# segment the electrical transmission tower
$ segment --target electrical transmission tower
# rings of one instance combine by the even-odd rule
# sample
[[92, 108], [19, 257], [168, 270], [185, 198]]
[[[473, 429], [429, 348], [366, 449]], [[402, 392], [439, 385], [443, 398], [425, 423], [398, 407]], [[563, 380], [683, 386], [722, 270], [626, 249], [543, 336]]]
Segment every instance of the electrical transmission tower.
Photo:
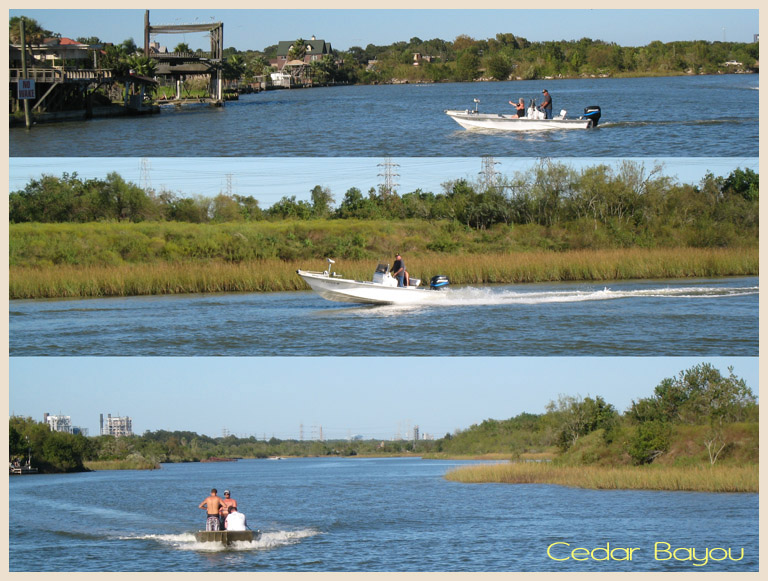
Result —
[[388, 156], [383, 163], [377, 165], [384, 168], [382, 172], [377, 175], [384, 178], [384, 183], [380, 185], [380, 190], [387, 195], [391, 195], [393, 192], [395, 187], [400, 185], [394, 181], [394, 177], [399, 177], [399, 174], [394, 171], [395, 168], [399, 167], [399, 164], [392, 162]]
[[497, 184], [497, 173], [494, 166], [500, 163], [495, 161], [493, 157], [489, 156], [484, 156], [482, 159], [482, 170], [478, 173], [482, 176], [481, 181], [486, 191]]
[[140, 185], [142, 189], [146, 192], [148, 192], [152, 189], [150, 175], [150, 161], [146, 158], [142, 158], [140, 162]]

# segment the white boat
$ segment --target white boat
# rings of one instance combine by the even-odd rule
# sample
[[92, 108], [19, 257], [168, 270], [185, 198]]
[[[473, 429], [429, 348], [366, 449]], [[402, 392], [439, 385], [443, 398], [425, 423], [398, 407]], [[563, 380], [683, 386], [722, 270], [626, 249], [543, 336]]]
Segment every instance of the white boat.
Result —
[[327, 271], [321, 272], [307, 271], [299, 269], [297, 273], [310, 287], [322, 297], [330, 301], [385, 305], [394, 304], [401, 305], [418, 304], [438, 298], [437, 290], [448, 285], [447, 277], [440, 275], [433, 277], [430, 283], [430, 288], [420, 288], [420, 279], [410, 278], [408, 286], [398, 287], [398, 280], [391, 275], [389, 264], [378, 264], [371, 281], [361, 281], [342, 278], [339, 274], [330, 271], [334, 260], [328, 259], [329, 266]]
[[577, 118], [568, 118], [566, 110], [561, 110], [559, 115], [549, 119], [545, 119], [543, 113], [537, 110], [534, 105], [528, 108], [526, 117], [518, 117], [514, 115], [483, 113], [478, 112], [476, 104], [475, 110], [446, 110], [445, 113], [465, 129], [480, 129], [514, 131], [539, 131], [559, 129], [589, 129], [597, 126], [601, 115], [600, 106], [592, 106], [585, 108], [584, 115]]

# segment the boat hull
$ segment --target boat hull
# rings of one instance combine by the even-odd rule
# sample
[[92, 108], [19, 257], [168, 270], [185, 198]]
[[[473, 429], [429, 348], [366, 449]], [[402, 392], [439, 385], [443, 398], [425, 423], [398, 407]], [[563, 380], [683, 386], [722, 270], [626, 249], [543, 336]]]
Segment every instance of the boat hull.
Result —
[[520, 118], [508, 115], [479, 113], [468, 110], [448, 110], [444, 112], [465, 129], [483, 129], [513, 131], [542, 131], [560, 129], [590, 129], [594, 122], [590, 119], [544, 119]]
[[363, 304], [385, 305], [400, 304], [417, 304], [434, 299], [441, 293], [437, 291], [414, 287], [392, 287], [372, 282], [338, 278], [333, 278], [327, 275], [298, 270], [297, 274], [316, 292], [322, 297], [330, 301]]
[[250, 542], [257, 540], [261, 537], [261, 532], [248, 530], [244, 531], [197, 531], [194, 536], [198, 542], [206, 542], [219, 543], [225, 545], [229, 545], [235, 542]]

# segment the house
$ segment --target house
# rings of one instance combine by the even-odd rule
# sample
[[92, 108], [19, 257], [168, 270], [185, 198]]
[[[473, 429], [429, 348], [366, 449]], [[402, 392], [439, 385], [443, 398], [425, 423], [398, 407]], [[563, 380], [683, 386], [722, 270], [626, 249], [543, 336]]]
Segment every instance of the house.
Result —
[[[314, 61], [321, 60], [324, 56], [332, 54], [332, 49], [331, 44], [323, 40], [319, 40], [312, 36], [311, 39], [306, 41], [306, 50], [303, 61], [306, 65]], [[277, 49], [277, 59], [270, 59], [270, 65], [275, 66], [280, 72], [287, 62], [294, 59], [289, 59], [289, 53], [293, 47], [295, 41], [279, 41]]]

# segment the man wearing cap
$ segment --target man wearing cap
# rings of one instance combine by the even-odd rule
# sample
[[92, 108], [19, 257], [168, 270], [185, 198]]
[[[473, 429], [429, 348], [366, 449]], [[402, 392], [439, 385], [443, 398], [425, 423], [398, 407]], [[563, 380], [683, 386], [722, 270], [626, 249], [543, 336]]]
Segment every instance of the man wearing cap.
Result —
[[545, 119], [552, 119], [552, 99], [548, 91], [545, 88], [542, 92], [544, 95], [544, 99], [542, 103], [539, 108], [541, 110], [545, 113]]
[[221, 528], [224, 528], [224, 524], [227, 517], [229, 513], [229, 508], [233, 507], [237, 508], [237, 501], [232, 498], [229, 490], [224, 490], [224, 497], [222, 500], [222, 504], [219, 510], [219, 517]]

